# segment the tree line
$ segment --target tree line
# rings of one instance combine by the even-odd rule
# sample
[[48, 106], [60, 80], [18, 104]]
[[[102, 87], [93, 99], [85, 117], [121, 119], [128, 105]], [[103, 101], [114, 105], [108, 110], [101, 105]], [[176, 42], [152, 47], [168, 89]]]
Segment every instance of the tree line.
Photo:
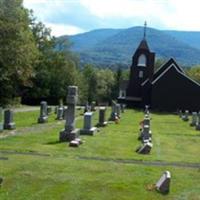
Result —
[[[128, 71], [123, 69], [123, 71], [118, 65], [118, 70], [114, 71], [110, 69], [104, 69], [98, 68], [91, 64], [87, 64], [83, 66], [80, 65], [78, 56], [69, 51], [70, 43], [65, 37], [65, 40], [58, 40], [51, 35], [51, 30], [42, 23], [37, 21], [33, 14], [33, 12], [23, 7], [23, 0], [0, 0], [0, 105], [5, 106], [18, 103], [33, 104], [37, 104], [42, 100], [46, 100], [51, 104], [57, 104], [61, 99], [65, 101], [67, 88], [70, 85], [77, 85], [79, 89], [79, 103], [84, 103], [88, 101], [107, 102], [118, 96], [118, 90], [121, 79], [128, 79]], [[187, 73], [198, 81], [200, 81], [200, 72], [198, 67], [189, 69]]]

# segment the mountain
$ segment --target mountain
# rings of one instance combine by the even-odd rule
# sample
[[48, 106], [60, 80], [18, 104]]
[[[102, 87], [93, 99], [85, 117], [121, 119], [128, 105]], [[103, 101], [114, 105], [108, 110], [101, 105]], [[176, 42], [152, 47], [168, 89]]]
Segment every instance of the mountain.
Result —
[[[117, 64], [130, 65], [132, 56], [143, 36], [143, 27], [134, 27], [126, 29], [101, 29], [88, 32], [71, 36], [62, 36], [62, 38], [67, 38], [72, 42], [71, 50], [79, 54], [80, 56], [81, 63], [92, 63], [101, 66], [109, 66]], [[168, 59], [172, 57], [179, 63], [184, 66], [189, 66], [193, 65], [200, 64], [200, 32], [173, 31], [163, 31], [151, 28], [147, 28], [147, 34], [146, 38], [148, 42], [149, 46], [152, 51], [156, 52], [156, 58]]]

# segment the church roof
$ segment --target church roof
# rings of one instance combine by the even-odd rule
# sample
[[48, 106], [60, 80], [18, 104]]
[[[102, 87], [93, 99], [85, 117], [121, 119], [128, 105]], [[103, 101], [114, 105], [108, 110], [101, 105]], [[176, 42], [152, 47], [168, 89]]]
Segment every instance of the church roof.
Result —
[[137, 50], [141, 49], [150, 51], [149, 50], [149, 49], [146, 39], [143, 39], [140, 43], [137, 49]]

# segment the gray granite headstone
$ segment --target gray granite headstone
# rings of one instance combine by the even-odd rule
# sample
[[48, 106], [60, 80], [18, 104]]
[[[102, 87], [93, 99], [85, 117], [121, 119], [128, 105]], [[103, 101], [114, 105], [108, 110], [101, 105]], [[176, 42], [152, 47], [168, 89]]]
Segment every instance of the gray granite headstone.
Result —
[[188, 121], [189, 119], [189, 111], [187, 109], [184, 114], [182, 116], [182, 120], [184, 121]]
[[16, 128], [15, 124], [13, 120], [14, 111], [13, 113], [13, 111], [8, 109], [9, 110], [5, 110], [4, 113], [4, 129], [12, 130]]
[[117, 114], [116, 111], [116, 105], [115, 101], [112, 101], [111, 114], [109, 120], [111, 121], [115, 121], [116, 119]]
[[0, 132], [3, 131], [3, 109], [4, 108], [0, 107]]
[[145, 117], [143, 121], [143, 126], [147, 125], [150, 126], [150, 118], [149, 117]]
[[197, 119], [196, 126], [196, 130], [200, 130], [200, 111], [197, 116], [198, 116]]
[[136, 152], [140, 154], [149, 154], [153, 146], [154, 145], [150, 142], [146, 142], [148, 143], [144, 143], [143, 145], [136, 149]]
[[63, 107], [59, 107], [57, 111], [57, 115], [56, 119], [59, 120], [63, 120]]
[[60, 132], [59, 139], [62, 142], [67, 141], [71, 141], [75, 139], [78, 135], [79, 133], [79, 129], [76, 129], [75, 126], [75, 116], [76, 106], [78, 99], [78, 87], [76, 86], [69, 86], [68, 89], [67, 102], [68, 108], [66, 114], [66, 118], [65, 129]]
[[97, 129], [96, 127], [92, 127], [92, 117], [93, 113], [91, 112], [86, 112], [84, 115], [84, 125], [83, 129], [80, 130], [80, 134], [83, 135], [94, 135], [96, 133]]
[[192, 120], [190, 124], [190, 126], [195, 126], [198, 120], [198, 117], [197, 112], [192, 112]]
[[169, 193], [170, 189], [170, 187], [171, 175], [169, 171], [165, 171], [161, 177], [156, 184], [156, 189], [160, 192], [164, 194], [165, 194]]
[[52, 107], [51, 106], [47, 106], [47, 115], [50, 115], [52, 112]]
[[120, 118], [121, 116], [121, 108], [120, 104], [116, 104], [115, 106], [116, 114], [117, 112], [117, 117]]
[[47, 108], [47, 102], [46, 101], [42, 101], [40, 104], [40, 115], [38, 119], [38, 123], [44, 123], [48, 121]]
[[99, 110], [99, 119], [98, 126], [102, 127], [107, 125], [108, 124], [106, 120], [105, 122], [106, 111], [106, 107], [100, 107]]

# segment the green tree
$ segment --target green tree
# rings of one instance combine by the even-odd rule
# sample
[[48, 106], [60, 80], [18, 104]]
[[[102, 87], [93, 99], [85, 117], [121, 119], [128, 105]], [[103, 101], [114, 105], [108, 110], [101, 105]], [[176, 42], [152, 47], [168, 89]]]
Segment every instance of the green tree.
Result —
[[23, 91], [24, 86], [30, 85], [30, 78], [33, 74], [33, 64], [37, 59], [38, 53], [32, 32], [29, 26], [30, 22], [29, 15], [27, 10], [23, 8], [22, 4], [22, 0], [0, 0], [0, 75], [0, 103], [4, 105], [8, 104], [14, 98], [21, 95]]
[[186, 70], [186, 74], [194, 80], [198, 82], [199, 84], [200, 82], [200, 65], [197, 65], [190, 68], [191, 69]]

